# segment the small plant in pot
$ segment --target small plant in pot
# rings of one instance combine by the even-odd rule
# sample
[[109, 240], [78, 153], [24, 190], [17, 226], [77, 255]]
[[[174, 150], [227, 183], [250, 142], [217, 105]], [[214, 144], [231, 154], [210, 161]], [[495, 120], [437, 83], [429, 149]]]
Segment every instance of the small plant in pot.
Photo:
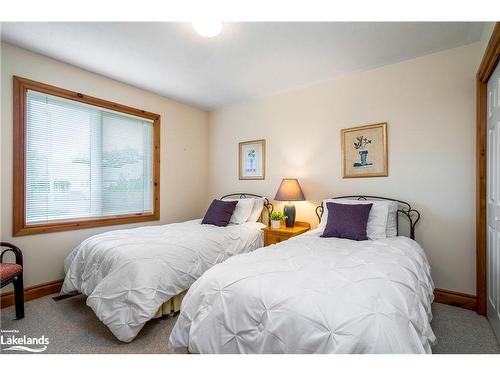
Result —
[[280, 211], [276, 211], [271, 214], [271, 227], [274, 229], [279, 229], [281, 224], [281, 221], [286, 219], [287, 217]]

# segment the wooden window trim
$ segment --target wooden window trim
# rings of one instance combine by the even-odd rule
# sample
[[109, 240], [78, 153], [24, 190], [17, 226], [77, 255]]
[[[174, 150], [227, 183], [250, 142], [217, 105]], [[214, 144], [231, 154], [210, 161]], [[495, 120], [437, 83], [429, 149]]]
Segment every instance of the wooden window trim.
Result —
[[[13, 236], [17, 236], [80, 229], [94, 227], [125, 224], [157, 220], [160, 220], [160, 115], [108, 101], [24, 78], [13, 76], [13, 123], [14, 127], [13, 136]], [[147, 119], [153, 121], [153, 213], [143, 213], [58, 221], [40, 224], [26, 224], [25, 196], [26, 192], [25, 177], [26, 115], [26, 96], [28, 89], [83, 103]]]
[[476, 78], [476, 161], [476, 286], [477, 312], [482, 315], [486, 315], [487, 311], [487, 251], [486, 247], [487, 239], [486, 227], [487, 223], [487, 83], [500, 60], [500, 23], [497, 22], [483, 56]]

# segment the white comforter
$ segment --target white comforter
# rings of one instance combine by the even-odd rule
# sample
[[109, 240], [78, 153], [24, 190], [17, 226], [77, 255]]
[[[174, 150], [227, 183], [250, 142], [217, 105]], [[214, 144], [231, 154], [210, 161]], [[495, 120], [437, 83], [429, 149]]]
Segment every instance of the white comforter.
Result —
[[319, 237], [320, 232], [313, 231], [278, 244], [232, 258], [212, 268], [193, 284], [183, 301], [180, 314], [170, 338], [171, 344], [176, 347], [188, 347], [190, 352], [201, 353], [430, 353], [435, 337], [430, 325], [433, 288], [429, 265], [423, 250], [414, 240], [404, 237], [358, 242], [342, 239]]
[[144, 227], [133, 229], [112, 231], [91, 237], [75, 248], [65, 261], [65, 271], [66, 275], [62, 289], [64, 293], [78, 291], [88, 296], [87, 304], [120, 341], [131, 342], [147, 321], [155, 315], [162, 304], [177, 294], [185, 290], [208, 269], [231, 256], [254, 250], [262, 246], [262, 233], [261, 229], [264, 225], [260, 223], [249, 223], [219, 227], [211, 225], [201, 225], [201, 219], [181, 223]]

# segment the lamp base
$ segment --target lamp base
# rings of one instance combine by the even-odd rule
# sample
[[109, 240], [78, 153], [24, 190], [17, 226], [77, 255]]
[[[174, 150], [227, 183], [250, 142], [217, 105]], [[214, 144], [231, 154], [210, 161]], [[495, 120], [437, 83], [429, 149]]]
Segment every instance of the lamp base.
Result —
[[288, 217], [285, 220], [286, 227], [290, 227], [288, 228], [294, 227], [296, 213], [295, 206], [290, 202], [284, 205], [283, 214]]

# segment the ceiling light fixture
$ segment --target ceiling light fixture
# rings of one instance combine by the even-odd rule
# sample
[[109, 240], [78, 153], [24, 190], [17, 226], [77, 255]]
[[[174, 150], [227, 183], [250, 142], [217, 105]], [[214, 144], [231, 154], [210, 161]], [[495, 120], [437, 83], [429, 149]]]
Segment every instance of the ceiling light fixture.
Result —
[[200, 35], [207, 38], [211, 38], [217, 36], [221, 31], [223, 26], [221, 22], [219, 21], [214, 21], [204, 20], [202, 21], [194, 21], [193, 20], [192, 25], [195, 31]]

